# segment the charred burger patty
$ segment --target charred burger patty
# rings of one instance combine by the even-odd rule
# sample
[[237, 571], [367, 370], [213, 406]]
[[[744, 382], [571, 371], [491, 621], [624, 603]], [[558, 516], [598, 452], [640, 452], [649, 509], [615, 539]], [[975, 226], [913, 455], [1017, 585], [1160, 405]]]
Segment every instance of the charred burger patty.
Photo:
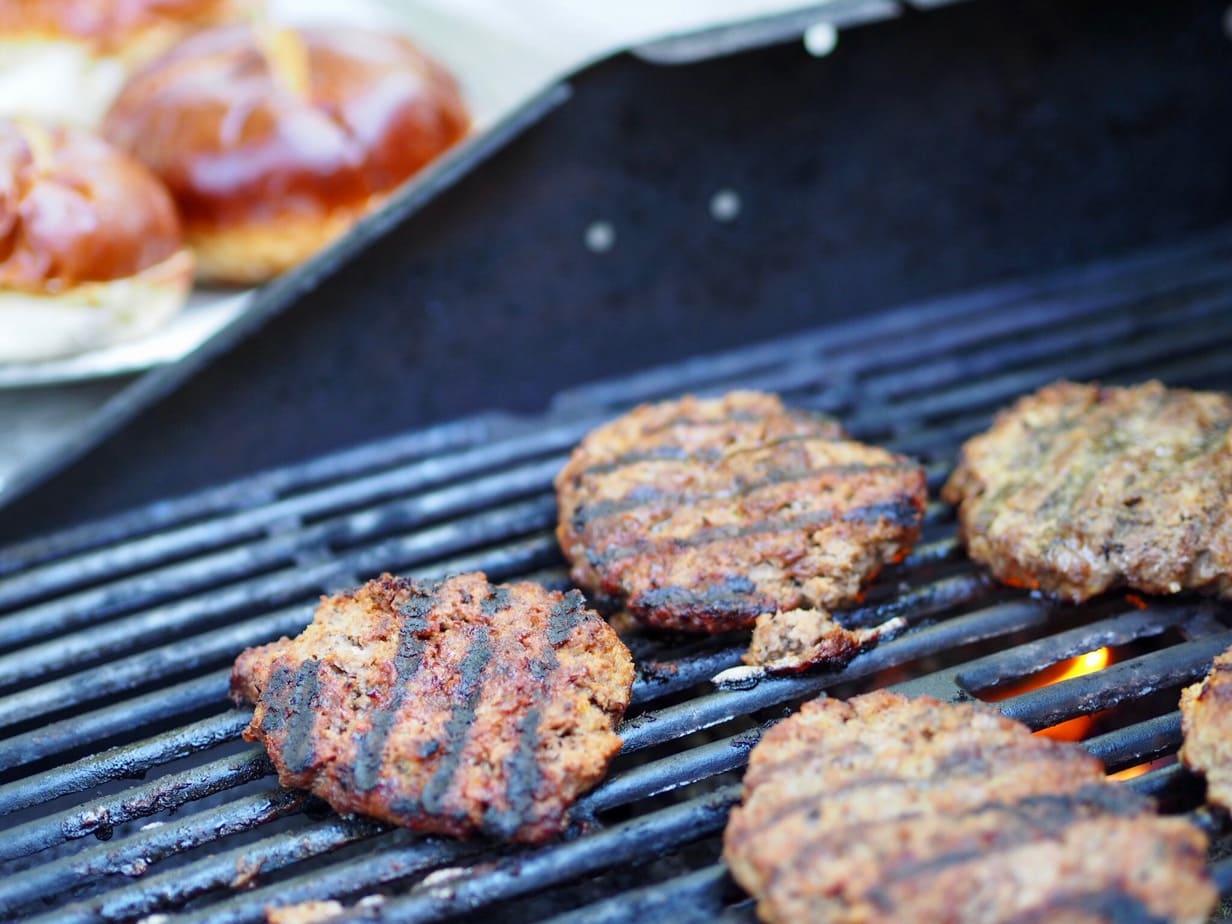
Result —
[[646, 625], [689, 631], [717, 632], [752, 626], [758, 614], [803, 607], [834, 608], [856, 600], [862, 588], [886, 564], [904, 556], [917, 538], [926, 500], [926, 481], [920, 466], [904, 457], [847, 439], [836, 422], [813, 413], [786, 409], [776, 395], [735, 391], [719, 399], [687, 398], [638, 408], [587, 435], [557, 478], [560, 541], [576, 583], [615, 608], [624, 607]]
[[339, 810], [359, 812], [414, 829], [463, 837], [481, 832], [500, 839], [534, 843], [561, 833], [567, 822], [566, 812], [577, 796], [599, 781], [621, 744], [614, 730], [629, 701], [633, 676], [632, 658], [611, 628], [585, 605], [580, 594], [551, 592], [536, 584], [490, 585], [484, 575], [472, 572], [431, 584], [384, 575], [355, 591], [323, 599], [313, 621], [300, 636], [245, 651], [234, 664], [232, 692], [256, 705], [245, 739], [264, 743], [284, 785], [307, 788]]

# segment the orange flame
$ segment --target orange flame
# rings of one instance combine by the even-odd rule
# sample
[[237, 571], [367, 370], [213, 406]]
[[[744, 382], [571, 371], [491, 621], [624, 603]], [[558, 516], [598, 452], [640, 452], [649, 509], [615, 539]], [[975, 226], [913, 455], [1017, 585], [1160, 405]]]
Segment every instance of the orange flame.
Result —
[[[1112, 656], [1110, 649], [1104, 647], [1058, 663], [1028, 678], [1008, 684], [986, 694], [981, 697], [993, 701], [999, 701], [1021, 695], [1039, 688], [1096, 672], [1111, 664]], [[1065, 741], [1077, 742], [1083, 740], [1090, 732], [1094, 724], [1093, 716], [1079, 716], [1072, 719], [1038, 731], [1037, 735]]]
[[1115, 773], [1107, 775], [1110, 780], [1125, 781], [1130, 780], [1143, 775], [1150, 771], [1153, 766], [1153, 762], [1150, 762], [1129, 767]]

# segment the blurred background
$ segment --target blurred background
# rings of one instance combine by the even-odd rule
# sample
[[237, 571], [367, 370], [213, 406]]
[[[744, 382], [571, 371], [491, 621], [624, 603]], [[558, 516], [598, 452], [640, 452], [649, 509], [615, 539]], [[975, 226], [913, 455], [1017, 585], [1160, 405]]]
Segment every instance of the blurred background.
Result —
[[1184, 240], [1226, 224], [1232, 204], [1232, 50], [1227, 3], [1088, 0], [973, 0], [950, 4], [872, 0], [810, 4], [622, 4], [581, 4], [387, 3], [288, 5], [272, 15], [308, 20], [355, 16], [367, 26], [410, 34], [455, 71], [476, 119], [473, 135], [327, 252], [258, 291], [205, 293], [171, 333], [109, 354], [0, 367], [0, 530], [5, 539], [32, 534], [369, 439], [484, 410], [539, 411], [561, 387], [801, 330], [824, 322]]

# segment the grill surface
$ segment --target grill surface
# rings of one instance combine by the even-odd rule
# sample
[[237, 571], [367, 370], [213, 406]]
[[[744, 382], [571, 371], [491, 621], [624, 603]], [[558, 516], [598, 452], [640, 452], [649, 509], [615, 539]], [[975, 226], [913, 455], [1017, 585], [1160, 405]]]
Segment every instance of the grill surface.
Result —
[[1039, 729], [1081, 715], [1095, 715], [1094, 736], [1083, 742], [1115, 771], [1155, 762], [1126, 784], [1156, 796], [1166, 811], [1187, 812], [1216, 837], [1213, 868], [1225, 895], [1232, 895], [1232, 866], [1222, 817], [1202, 806], [1202, 786], [1169, 759], [1180, 742], [1177, 690], [1205, 672], [1213, 655], [1232, 643], [1232, 608], [1196, 597], [1149, 604], [1114, 595], [1076, 608], [991, 585], [960, 553], [947, 509], [929, 508], [923, 544], [842, 621], [870, 625], [899, 614], [912, 629], [855, 660], [846, 670], [717, 690], [708, 678], [739, 663], [742, 638], [634, 637], [631, 642], [640, 670], [615, 772], [580, 803], [578, 836], [530, 851], [417, 837], [356, 817], [339, 817], [308, 796], [279, 789], [263, 752], [238, 740], [250, 712], [231, 708], [225, 696], [230, 662], [243, 647], [297, 632], [310, 618], [315, 598], [390, 570], [424, 576], [480, 567], [496, 580], [528, 576], [559, 587], [567, 582], [552, 533], [555, 511], [549, 482], [572, 445], [596, 423], [641, 400], [744, 386], [780, 391], [790, 403], [834, 412], [859, 437], [921, 456], [936, 490], [962, 441], [1011, 398], [1061, 376], [1232, 388], [1232, 231], [1177, 248], [951, 298], [562, 394], [546, 416], [532, 421], [490, 414], [276, 471], [0, 551], [0, 915], [51, 921], [129, 921], [181, 910], [193, 921], [260, 921], [266, 906], [326, 897], [364, 901], [354, 914], [394, 921], [503, 920], [616, 921], [671, 913], [674, 920], [752, 917], [718, 862], [718, 842], [748, 751], [768, 724], [823, 690], [849, 692], [884, 685], [956, 699], [980, 694], [1074, 656], [1108, 645], [1119, 660], [1107, 669], [1002, 700], [1003, 711]]

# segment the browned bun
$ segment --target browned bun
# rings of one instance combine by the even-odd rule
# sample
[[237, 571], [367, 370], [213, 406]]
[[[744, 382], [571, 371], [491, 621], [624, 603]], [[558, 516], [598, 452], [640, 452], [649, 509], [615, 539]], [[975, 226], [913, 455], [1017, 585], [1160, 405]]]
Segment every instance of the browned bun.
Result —
[[155, 56], [192, 31], [232, 21], [245, 12], [257, 8], [257, 0], [3, 0], [0, 4], [0, 40], [23, 41], [71, 41], [87, 45], [96, 55], [114, 55], [132, 63]]
[[0, 0], [0, 114], [96, 127], [129, 74], [173, 46], [191, 32], [232, 21], [261, 10], [262, 0]]
[[146, 330], [182, 305], [191, 284], [191, 264], [171, 197], [155, 176], [129, 156], [85, 131], [65, 127], [47, 128], [35, 123], [0, 120], [0, 359], [30, 359], [67, 352]]
[[404, 38], [348, 27], [279, 29], [238, 26], [198, 33], [130, 79], [104, 121], [104, 134], [146, 163], [169, 187], [179, 207], [189, 242], [197, 252], [199, 278], [236, 283], [257, 283], [304, 260], [343, 231], [408, 178], [464, 136], [469, 121], [457, 84], [447, 71]]

